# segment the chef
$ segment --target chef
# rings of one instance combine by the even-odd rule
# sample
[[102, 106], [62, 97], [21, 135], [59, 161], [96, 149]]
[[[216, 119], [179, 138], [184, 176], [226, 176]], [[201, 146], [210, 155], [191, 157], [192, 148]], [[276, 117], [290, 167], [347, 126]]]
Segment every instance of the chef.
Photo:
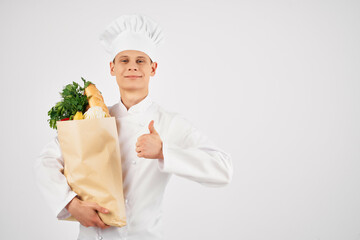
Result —
[[233, 172], [231, 156], [215, 146], [213, 142], [196, 128], [189, 120], [178, 113], [167, 111], [149, 97], [149, 79], [156, 74], [158, 54], [158, 47], [163, 41], [163, 34], [158, 24], [148, 17], [143, 15], [123, 15], [110, 24], [100, 36], [100, 41], [110, 55], [110, 74], [116, 78], [120, 93], [120, 98], [118, 103], [108, 107], [111, 115], [116, 118], [121, 154], [123, 177], [123, 187], [126, 209], [127, 226], [120, 228], [104, 224], [100, 218], [97, 212], [108, 213], [108, 210], [93, 202], [82, 201], [69, 186], [65, 177], [60, 170], [65, 166], [57, 136], [44, 147], [35, 163], [34, 168], [37, 184], [44, 197], [57, 219], [65, 219], [72, 215], [80, 222], [78, 240], [118, 240], [122, 239], [133, 240], [153, 240], [163, 239], [162, 224], [162, 203], [165, 188], [171, 176], [175, 175], [192, 180], [208, 187], [218, 187], [225, 186], [231, 182]]

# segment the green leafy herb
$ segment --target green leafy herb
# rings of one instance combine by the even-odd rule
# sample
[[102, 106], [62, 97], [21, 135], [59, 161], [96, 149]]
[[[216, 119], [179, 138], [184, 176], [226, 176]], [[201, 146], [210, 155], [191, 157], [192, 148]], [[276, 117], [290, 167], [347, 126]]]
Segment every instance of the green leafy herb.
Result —
[[87, 81], [81, 77], [81, 78], [84, 83], [84, 87], [81, 87], [78, 83], [74, 82], [65, 86], [60, 94], [63, 99], [48, 111], [48, 116], [51, 118], [48, 121], [51, 128], [57, 129], [56, 122], [63, 119], [68, 118], [72, 120], [77, 111], [84, 113], [88, 104], [88, 99], [91, 97], [87, 97], [84, 93], [85, 88], [89, 86], [93, 82]]

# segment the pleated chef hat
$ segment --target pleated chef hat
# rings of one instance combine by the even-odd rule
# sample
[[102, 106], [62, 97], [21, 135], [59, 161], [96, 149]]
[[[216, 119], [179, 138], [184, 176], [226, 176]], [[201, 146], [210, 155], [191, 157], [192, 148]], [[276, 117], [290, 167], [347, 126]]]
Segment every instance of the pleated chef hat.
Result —
[[112, 61], [118, 53], [125, 50], [136, 50], [141, 51], [147, 54], [153, 61], [157, 61], [158, 57], [158, 46], [164, 41], [164, 37], [161, 29], [158, 24], [148, 17], [143, 15], [134, 14], [132, 15], [123, 15], [116, 19], [111, 24], [106, 27], [105, 31], [101, 34], [99, 39], [101, 43], [104, 47], [106, 51], [110, 54]]

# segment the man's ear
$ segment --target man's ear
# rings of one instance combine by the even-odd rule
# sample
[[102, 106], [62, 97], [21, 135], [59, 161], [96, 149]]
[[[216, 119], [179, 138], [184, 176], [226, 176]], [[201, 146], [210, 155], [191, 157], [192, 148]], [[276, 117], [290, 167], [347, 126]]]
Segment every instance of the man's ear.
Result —
[[156, 72], [157, 66], [157, 62], [153, 62], [151, 66], [152, 71], [151, 72], [150, 76], [154, 76]]
[[114, 64], [111, 60], [110, 63], [110, 72], [111, 76], [115, 76], [114, 68]]

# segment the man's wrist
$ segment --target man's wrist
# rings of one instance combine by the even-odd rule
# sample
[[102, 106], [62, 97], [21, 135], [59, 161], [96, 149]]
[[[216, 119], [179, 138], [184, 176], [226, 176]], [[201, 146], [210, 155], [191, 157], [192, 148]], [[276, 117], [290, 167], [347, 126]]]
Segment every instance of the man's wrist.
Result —
[[161, 151], [159, 159], [164, 160], [163, 152]]
[[76, 195], [65, 207], [69, 212], [69, 209], [70, 205], [74, 204], [75, 202], [79, 200], [77, 197]]
[[163, 142], [161, 142], [161, 146], [159, 159], [164, 160], [163, 151]]

